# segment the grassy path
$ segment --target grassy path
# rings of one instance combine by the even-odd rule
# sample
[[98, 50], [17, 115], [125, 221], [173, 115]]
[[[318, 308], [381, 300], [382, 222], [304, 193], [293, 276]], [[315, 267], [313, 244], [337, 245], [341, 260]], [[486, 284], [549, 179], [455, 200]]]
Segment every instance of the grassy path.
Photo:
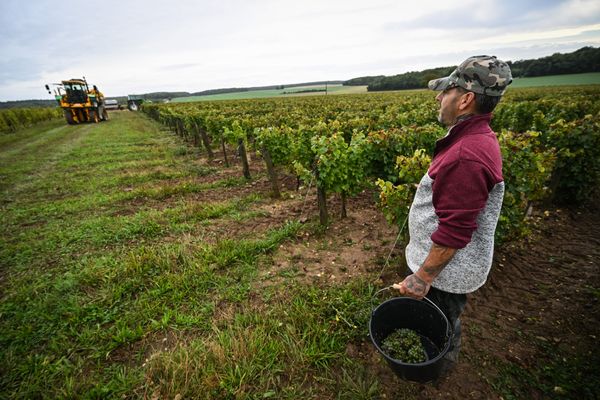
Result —
[[[283, 394], [290, 399], [324, 392], [326, 385], [302, 386], [312, 374], [327, 376], [327, 365], [342, 358], [345, 344], [357, 331], [334, 320], [330, 303], [320, 297], [332, 295], [338, 310], [361, 310], [360, 303], [366, 294], [350, 287], [335, 289], [329, 294], [289, 283], [282, 299], [278, 287], [255, 289], [260, 265], [269, 265], [271, 251], [310, 228], [280, 219], [253, 230], [254, 219], [269, 215], [260, 210], [266, 196], [254, 186], [222, 169], [205, 163], [196, 151], [139, 114], [115, 113], [108, 123], [76, 126], [54, 125], [37, 126], [0, 141], [1, 210], [3, 215], [0, 244], [0, 398], [140, 398], [145, 396], [209, 398]], [[246, 235], [231, 237], [227, 232], [230, 224]], [[188, 364], [178, 362], [183, 356]]]
[[54, 124], [48, 123], [28, 129], [26, 132], [9, 135], [2, 138], [2, 147], [3, 151], [0, 155], [0, 169], [2, 177], [0, 184], [2, 188], [6, 187], [12, 183], [27, 179], [27, 175], [34, 173], [43, 169], [42, 165], [57, 156], [53, 153], [48, 153], [48, 149], [53, 149], [64, 142], [69, 143], [78, 133], [83, 127], [78, 127], [75, 129], [71, 129], [63, 124], [57, 127], [47, 130], [46, 129]]

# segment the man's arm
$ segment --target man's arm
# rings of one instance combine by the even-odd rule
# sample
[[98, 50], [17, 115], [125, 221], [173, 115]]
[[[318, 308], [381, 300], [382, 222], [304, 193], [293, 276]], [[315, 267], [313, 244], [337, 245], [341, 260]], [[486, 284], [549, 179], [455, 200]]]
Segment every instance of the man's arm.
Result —
[[415, 298], [420, 300], [427, 294], [433, 281], [451, 260], [457, 251], [457, 249], [443, 246], [433, 243], [428, 255], [422, 265], [416, 273], [410, 275], [401, 282], [392, 286], [399, 290], [400, 294]]

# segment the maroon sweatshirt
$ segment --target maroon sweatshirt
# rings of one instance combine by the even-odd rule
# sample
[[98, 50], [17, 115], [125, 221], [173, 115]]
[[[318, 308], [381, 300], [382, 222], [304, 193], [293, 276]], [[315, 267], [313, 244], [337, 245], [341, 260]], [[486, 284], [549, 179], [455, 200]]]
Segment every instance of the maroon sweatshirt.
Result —
[[433, 159], [428, 171], [422, 179], [417, 190], [409, 215], [410, 242], [406, 250], [409, 267], [415, 272], [419, 269], [426, 257], [433, 242], [448, 247], [460, 249], [451, 261], [434, 281], [433, 286], [439, 289], [455, 293], [469, 293], [484, 284], [491, 265], [495, 230], [501, 207], [504, 190], [501, 153], [496, 136], [489, 126], [491, 114], [474, 116], [459, 123], [450, 128], [448, 135], [437, 141]]

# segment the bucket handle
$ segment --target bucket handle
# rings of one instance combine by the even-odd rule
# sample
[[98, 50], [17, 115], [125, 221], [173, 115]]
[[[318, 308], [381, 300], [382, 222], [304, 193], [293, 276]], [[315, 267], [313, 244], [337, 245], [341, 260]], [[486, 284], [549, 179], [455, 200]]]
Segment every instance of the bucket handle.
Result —
[[374, 298], [375, 297], [380, 293], [386, 290], [393, 288], [393, 285], [392, 285], [385, 287], [375, 292], [372, 297]]
[[371, 313], [372, 315], [375, 309], [376, 305], [377, 304], [373, 305], [373, 301], [376, 297], [377, 295], [386, 290], [393, 288], [393, 285], [390, 285], [379, 290], [374, 293], [371, 298]]
[[427, 300], [427, 301], [439, 311], [441, 315], [443, 315], [446, 319], [447, 323], [446, 336], [446, 340], [448, 340], [453, 336], [454, 332], [453, 333], [454, 328], [451, 324], [450, 321], [444, 312], [430, 299], [426, 297], [423, 298]]
[[447, 320], [447, 317], [443, 312], [433, 301], [426, 297], [423, 298], [423, 299], [428, 301], [431, 305], [440, 312], [440, 314], [444, 315], [446, 318]]
[[[446, 332], [446, 336], [447, 338], [451, 336], [452, 334], [452, 329], [450, 326], [450, 322], [444, 312], [430, 299], [424, 296], [422, 300], [427, 300], [439, 313], [445, 317], [448, 322]], [[393, 284], [389, 286], [385, 287], [377, 291], [373, 294], [372, 299], [374, 298], [380, 293], [386, 290], [393, 288]], [[375, 307], [371, 307], [371, 314], [373, 314]]]

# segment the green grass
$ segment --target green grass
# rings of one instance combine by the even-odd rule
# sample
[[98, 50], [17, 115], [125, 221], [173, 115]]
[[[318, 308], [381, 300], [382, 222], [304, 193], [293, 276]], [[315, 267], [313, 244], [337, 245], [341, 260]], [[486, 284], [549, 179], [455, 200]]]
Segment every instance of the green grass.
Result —
[[[201, 101], [224, 100], [247, 99], [256, 98], [279, 97], [284, 97], [304, 95], [325, 95], [325, 85], [311, 85], [313, 86], [292, 87], [281, 89], [259, 90], [209, 95], [184, 97], [176, 98], [171, 101], [176, 102], [188, 102]], [[334, 85], [327, 85], [327, 94], [333, 94], [366, 93], [366, 86], [344, 86], [340, 84]], [[315, 92], [295, 93], [304, 90], [323, 90], [320, 92]]]
[[[4, 222], [0, 228], [0, 398], [174, 398], [178, 393], [185, 398], [372, 398], [381, 390], [376, 377], [344, 352], [349, 341], [363, 342], [372, 288], [360, 279], [348, 286], [325, 288], [285, 283], [265, 287], [258, 271], [271, 265], [271, 256], [279, 246], [308, 232], [317, 233], [319, 227], [285, 221], [264, 231], [253, 228], [253, 219], [267, 215], [258, 207], [268, 200], [263, 195], [237, 190], [248, 184], [240, 175], [204, 180], [220, 170], [203, 163], [198, 152], [138, 113], [112, 113], [110, 122], [92, 125], [69, 126], [53, 122], [27, 129], [0, 140], [0, 204]], [[238, 224], [248, 224], [247, 234], [227, 237], [219, 230]], [[203, 201], [204, 193], [230, 189], [231, 195], [210, 197], [219, 200]], [[408, 387], [398, 392], [411, 393]]]
[[541, 87], [544, 86], [556, 86], [579, 85], [593, 85], [600, 84], [600, 72], [595, 72], [591, 73], [571, 74], [536, 77], [515, 78], [509, 88]]
[[[337, 386], [336, 395], [346, 394], [345, 398], [359, 398], [362, 391], [364, 399], [377, 388], [377, 380], [371, 377], [366, 385], [357, 385], [355, 379], [343, 374], [343, 369], [359, 369], [344, 354], [346, 343], [357, 336], [357, 330], [349, 331], [339, 323], [333, 323], [335, 318], [334, 305], [356, 318], [355, 323], [366, 324], [367, 314], [364, 301], [368, 294], [355, 289], [340, 289], [325, 294], [316, 288], [291, 286], [287, 288], [288, 298], [271, 302], [268, 309], [249, 309], [236, 308], [227, 313], [225, 319], [211, 329], [205, 337], [192, 340], [188, 345], [177, 348], [172, 354], [161, 354], [149, 361], [151, 381], [166, 383], [154, 388], [164, 397], [171, 397], [178, 393], [190, 398], [214, 398], [253, 397], [296, 398], [319, 397], [324, 394], [316, 384], [303, 388], [303, 380], [307, 375]], [[190, 360], [198, 361], [204, 368], [194, 368]]]

